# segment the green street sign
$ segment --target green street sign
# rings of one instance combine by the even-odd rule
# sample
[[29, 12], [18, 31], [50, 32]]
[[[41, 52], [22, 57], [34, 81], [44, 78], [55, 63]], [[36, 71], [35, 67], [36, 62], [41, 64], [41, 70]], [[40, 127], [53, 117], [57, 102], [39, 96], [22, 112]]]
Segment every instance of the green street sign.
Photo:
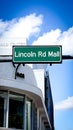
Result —
[[62, 61], [62, 46], [56, 46], [50, 45], [52, 46], [13, 46], [13, 62], [16, 63], [61, 63]]

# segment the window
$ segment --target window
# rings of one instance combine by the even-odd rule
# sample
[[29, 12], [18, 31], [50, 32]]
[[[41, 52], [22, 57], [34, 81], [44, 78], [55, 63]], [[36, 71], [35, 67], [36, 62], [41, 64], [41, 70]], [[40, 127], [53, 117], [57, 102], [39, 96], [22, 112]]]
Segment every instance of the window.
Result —
[[31, 102], [28, 98], [26, 101], [26, 130], [31, 130], [31, 123], [32, 125], [31, 120], [32, 120], [31, 117]]
[[9, 128], [12, 128], [23, 129], [23, 108], [24, 104], [23, 103], [23, 97], [22, 96], [10, 94], [9, 97]]
[[1, 97], [1, 94], [0, 97], [0, 126], [3, 127], [4, 114], [4, 98]]
[[32, 116], [33, 120], [33, 130], [37, 130], [37, 108], [36, 108], [34, 103], [33, 102], [32, 112], [33, 112]]
[[7, 93], [2, 91], [0, 91], [0, 127], [4, 127], [5, 126], [6, 114], [6, 99]]
[[[17, 129], [24, 129], [25, 126], [26, 128], [26, 130], [32, 130], [32, 103], [26, 96], [26, 100], [25, 101], [24, 96], [14, 93], [7, 91], [9, 92], [5, 92], [0, 90], [0, 127], [3, 127]], [[34, 114], [36, 114], [35, 111]], [[26, 112], [25, 110], [26, 107]], [[35, 118], [34, 119], [35, 121]]]

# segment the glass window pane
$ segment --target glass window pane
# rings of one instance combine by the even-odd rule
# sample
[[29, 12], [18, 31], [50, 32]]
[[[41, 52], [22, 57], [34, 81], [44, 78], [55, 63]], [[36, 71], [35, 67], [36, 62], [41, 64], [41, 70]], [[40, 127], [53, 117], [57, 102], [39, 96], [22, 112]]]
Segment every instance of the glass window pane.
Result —
[[0, 90], [0, 127], [4, 127], [5, 126], [6, 116], [6, 97], [7, 93], [3, 91]]
[[0, 95], [0, 127], [3, 127], [4, 117], [4, 97], [3, 99]]
[[14, 95], [10, 95], [9, 102], [9, 128], [12, 128], [23, 129], [23, 105], [24, 105], [23, 101], [23, 97], [22, 96]]
[[32, 107], [32, 114], [33, 126], [32, 125], [33, 129], [33, 130], [37, 130], [37, 110], [35, 106], [35, 104], [33, 104]]
[[27, 99], [26, 104], [26, 130], [31, 130], [31, 119], [32, 121], [31, 116], [31, 101]]

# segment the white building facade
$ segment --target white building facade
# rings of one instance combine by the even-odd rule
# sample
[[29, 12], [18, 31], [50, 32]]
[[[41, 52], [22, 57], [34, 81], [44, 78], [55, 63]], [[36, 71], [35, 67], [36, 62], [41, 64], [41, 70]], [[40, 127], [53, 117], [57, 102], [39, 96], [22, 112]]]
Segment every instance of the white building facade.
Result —
[[0, 63], [0, 130], [37, 130], [50, 130], [52, 129], [51, 125], [47, 111], [44, 100], [44, 88], [45, 90], [44, 83], [44, 70], [34, 70], [27, 65], [19, 64], [14, 64], [8, 59], [4, 60], [3, 59]]

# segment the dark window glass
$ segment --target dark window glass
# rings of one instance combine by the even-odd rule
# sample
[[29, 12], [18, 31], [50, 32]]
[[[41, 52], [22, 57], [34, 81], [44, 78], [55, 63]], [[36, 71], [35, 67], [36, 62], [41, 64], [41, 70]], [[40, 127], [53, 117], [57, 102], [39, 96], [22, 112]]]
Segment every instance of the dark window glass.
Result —
[[4, 115], [4, 98], [0, 97], [0, 127], [3, 127]]
[[24, 106], [22, 99], [15, 96], [9, 99], [9, 128], [12, 128], [23, 129], [23, 104]]
[[33, 115], [32, 113], [33, 117], [33, 130], [37, 130], [37, 110], [33, 104], [33, 110], [32, 108]]

